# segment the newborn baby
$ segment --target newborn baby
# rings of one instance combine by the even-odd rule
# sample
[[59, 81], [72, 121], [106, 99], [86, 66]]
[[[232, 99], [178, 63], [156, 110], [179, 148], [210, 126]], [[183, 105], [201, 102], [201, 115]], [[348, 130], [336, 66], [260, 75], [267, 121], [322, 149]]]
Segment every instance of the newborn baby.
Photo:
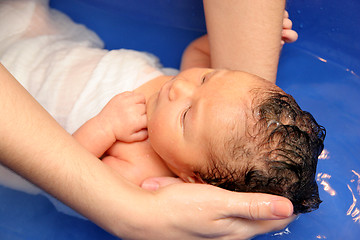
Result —
[[303, 213], [318, 208], [320, 202], [315, 176], [318, 155], [322, 152], [325, 133], [310, 114], [301, 110], [293, 98], [285, 93], [274, 84], [256, 76], [243, 72], [202, 68], [193, 68], [179, 73], [176, 77], [162, 76], [149, 82], [147, 86], [138, 89], [133, 93], [123, 93], [113, 98], [103, 110], [74, 133], [74, 137], [91, 152], [133, 182], [139, 184], [148, 177], [176, 175], [188, 182], [207, 183], [233, 191], [262, 192], [285, 196], [293, 202], [295, 213]]

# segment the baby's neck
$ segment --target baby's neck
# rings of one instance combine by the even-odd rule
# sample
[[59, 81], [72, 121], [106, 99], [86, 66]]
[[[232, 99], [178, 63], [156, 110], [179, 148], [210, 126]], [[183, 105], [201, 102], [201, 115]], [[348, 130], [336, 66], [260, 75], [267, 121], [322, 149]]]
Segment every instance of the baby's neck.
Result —
[[163, 160], [154, 150], [151, 146], [149, 139], [141, 142], [128, 143], [120, 142], [115, 143], [110, 150], [113, 156], [118, 156], [115, 158], [109, 158], [102, 160], [108, 165], [109, 165], [127, 179], [137, 185], [141, 185], [144, 180], [148, 178], [154, 177], [175, 176], [173, 172], [169, 169]]

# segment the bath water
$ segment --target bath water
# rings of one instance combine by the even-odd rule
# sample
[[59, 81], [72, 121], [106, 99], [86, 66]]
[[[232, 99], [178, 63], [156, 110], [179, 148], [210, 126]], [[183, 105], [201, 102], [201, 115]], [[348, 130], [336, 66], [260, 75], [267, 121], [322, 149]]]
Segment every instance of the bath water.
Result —
[[[351, 70], [296, 47], [286, 46], [283, 51], [280, 62], [277, 84], [287, 92], [293, 95], [302, 108], [312, 113], [319, 123], [325, 126], [327, 131], [324, 150], [319, 160], [317, 175], [320, 196], [323, 201], [319, 209], [311, 213], [301, 215], [283, 231], [259, 236], [254, 239], [356, 239], [360, 234], [360, 163], [359, 159], [360, 145], [360, 106], [360, 77]], [[12, 187], [23, 191], [12, 190], [3, 178], [0, 190], [0, 239], [53, 239], [115, 239], [89, 221], [73, 216], [58, 211], [48, 198], [29, 185], [25, 185], [20, 181], [13, 183]]]

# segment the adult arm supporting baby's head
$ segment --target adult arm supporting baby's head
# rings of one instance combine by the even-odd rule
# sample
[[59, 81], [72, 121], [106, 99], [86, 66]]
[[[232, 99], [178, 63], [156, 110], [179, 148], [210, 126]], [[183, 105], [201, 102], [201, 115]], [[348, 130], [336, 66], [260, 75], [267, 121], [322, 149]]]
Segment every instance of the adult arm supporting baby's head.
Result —
[[[155, 193], [145, 191], [130, 183], [83, 148], [41, 107], [1, 65], [0, 70], [0, 101], [3, 105], [0, 109], [0, 134], [4, 140], [0, 142], [0, 162], [39, 186], [84, 215], [105, 229], [124, 239], [167, 239], [182, 238], [203, 239], [208, 236], [216, 237], [230, 235], [245, 238], [273, 229], [268, 226], [248, 232], [248, 223], [232, 217], [237, 216], [260, 219], [281, 219], [292, 214], [292, 206], [286, 199], [272, 196], [264, 195], [241, 195], [206, 185], [188, 184], [178, 184], [166, 187]], [[239, 233], [239, 226], [244, 232]], [[282, 222], [276, 226], [285, 224]]]

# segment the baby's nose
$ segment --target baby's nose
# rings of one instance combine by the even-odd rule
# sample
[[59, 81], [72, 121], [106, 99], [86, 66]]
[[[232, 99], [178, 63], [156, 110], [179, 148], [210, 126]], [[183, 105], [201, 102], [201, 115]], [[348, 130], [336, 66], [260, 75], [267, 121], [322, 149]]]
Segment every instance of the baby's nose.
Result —
[[180, 98], [184, 98], [192, 96], [196, 87], [193, 83], [185, 80], [178, 79], [174, 81], [169, 91], [169, 100], [172, 101], [176, 100]]

